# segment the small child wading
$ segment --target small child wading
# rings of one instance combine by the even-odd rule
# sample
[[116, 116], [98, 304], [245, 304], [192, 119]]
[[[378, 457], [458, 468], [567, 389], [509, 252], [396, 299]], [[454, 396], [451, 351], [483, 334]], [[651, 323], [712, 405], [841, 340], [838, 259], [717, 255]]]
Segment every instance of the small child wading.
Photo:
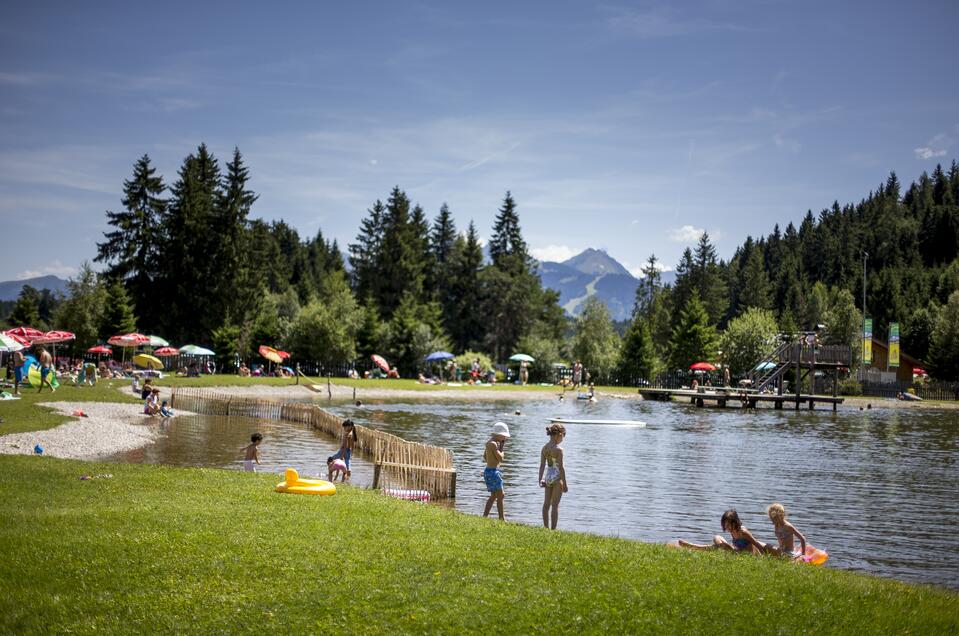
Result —
[[345, 464], [347, 470], [346, 475], [350, 474], [351, 459], [353, 450], [358, 439], [355, 426], [351, 419], [347, 419], [342, 423], [343, 432], [340, 449], [327, 460], [329, 465], [329, 460], [342, 459]]
[[542, 512], [544, 527], [556, 529], [558, 518], [558, 510], [561, 497], [568, 489], [563, 459], [563, 450], [560, 445], [564, 439], [566, 434], [565, 426], [559, 424], [553, 424], [545, 429], [551, 440], [541, 449], [541, 459], [539, 469], [539, 484], [544, 490], [544, 500]]
[[502, 422], [496, 422], [493, 427], [490, 438], [485, 445], [484, 458], [486, 465], [484, 472], [484, 480], [490, 495], [485, 505], [484, 512], [484, 517], [489, 517], [494, 501], [497, 506], [498, 518], [505, 521], [504, 510], [504, 494], [502, 473], [500, 467], [504, 457], [504, 448], [506, 440], [510, 437], [508, 426]]
[[722, 515], [721, 522], [722, 529], [730, 534], [733, 542], [729, 542], [719, 534], [714, 537], [712, 545], [695, 544], [681, 540], [677, 542], [680, 547], [698, 550], [705, 550], [720, 549], [735, 552], [746, 552], [754, 554], [759, 554], [765, 551], [765, 546], [757, 541], [753, 536], [742, 524], [736, 509], [729, 509]]
[[260, 461], [258, 447], [262, 441], [263, 437], [261, 433], [255, 433], [251, 435], [251, 443], [244, 448], [244, 458], [243, 463], [244, 471], [249, 472], [256, 472], [256, 465], [260, 465]]

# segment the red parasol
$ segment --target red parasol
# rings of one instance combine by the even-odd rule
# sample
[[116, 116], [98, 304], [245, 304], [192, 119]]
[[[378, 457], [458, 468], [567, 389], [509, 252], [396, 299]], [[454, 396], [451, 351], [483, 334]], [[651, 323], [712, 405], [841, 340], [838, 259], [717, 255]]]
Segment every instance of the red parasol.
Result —
[[73, 340], [77, 337], [73, 333], [64, 331], [50, 331], [33, 340], [33, 344], [56, 344]]
[[695, 363], [690, 366], [690, 370], [697, 371], [715, 371], [717, 367], [707, 362], [700, 361]]
[[271, 347], [265, 345], [261, 345], [258, 349], [259, 354], [264, 358], [272, 362], [279, 364], [282, 360], [282, 358], [277, 350]]
[[384, 358], [377, 354], [372, 354], [371, 359], [379, 368], [385, 372], [389, 372], [390, 368], [388, 363]]
[[153, 353], [154, 356], [163, 357], [167, 357], [179, 355], [179, 350], [174, 347], [161, 347], [163, 348], [156, 349]]
[[923, 368], [915, 367], [913, 370], [913, 374], [916, 375], [928, 375], [927, 371]]
[[44, 335], [44, 332], [28, 326], [23, 326], [7, 330], [5, 333], [16, 338], [29, 345], [32, 341]]
[[108, 347], [103, 345], [100, 345], [89, 348], [87, 351], [88, 353], [99, 354], [111, 354], [112, 350]]
[[108, 339], [107, 343], [114, 346], [127, 347], [136, 347], [149, 344], [150, 340], [148, 336], [138, 333], [127, 333], [129, 334], [116, 335]]
[[290, 358], [290, 353], [280, 350], [276, 350], [276, 352], [280, 357], [280, 358], [285, 360]]

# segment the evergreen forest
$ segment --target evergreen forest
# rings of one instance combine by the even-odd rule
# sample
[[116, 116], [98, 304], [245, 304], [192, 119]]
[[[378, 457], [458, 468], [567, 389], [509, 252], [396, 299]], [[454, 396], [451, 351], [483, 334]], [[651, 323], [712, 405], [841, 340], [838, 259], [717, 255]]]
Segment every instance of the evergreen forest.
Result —
[[159, 334], [173, 342], [209, 345], [227, 365], [238, 355], [250, 360], [262, 343], [286, 349], [299, 359], [335, 371], [379, 352], [407, 376], [423, 368], [423, 356], [438, 349], [500, 363], [519, 350], [535, 357], [531, 378], [549, 380], [553, 363], [578, 360], [605, 382], [630, 384], [704, 360], [725, 361], [735, 374], [744, 374], [781, 334], [818, 328], [827, 343], [857, 346], [862, 330], [864, 267], [866, 309], [881, 340], [892, 321], [900, 324], [903, 352], [923, 362], [936, 379], [959, 380], [959, 165], [939, 166], [903, 187], [894, 172], [857, 203], [837, 203], [757, 237], [747, 237], [728, 261], [719, 258], [708, 233], [681, 255], [673, 285], [661, 284], [662, 262], [649, 254], [636, 296], [632, 319], [617, 331], [601, 301], [590, 299], [576, 320], [564, 315], [556, 292], [543, 287], [521, 229], [519, 202], [507, 190], [498, 209], [485, 253], [474, 222], [457, 220], [450, 205], [428, 213], [398, 186], [368, 206], [353, 240], [345, 248], [322, 234], [304, 237], [283, 220], [266, 221], [252, 214], [258, 198], [239, 149], [223, 164], [203, 144], [184, 159], [172, 184], [165, 181], [146, 154], [136, 161], [122, 189], [121, 208], [106, 212], [107, 229], [93, 257], [100, 271], [87, 262], [70, 282], [64, 298], [24, 287], [6, 322], [74, 331], [74, 354], [115, 334], [132, 331]]

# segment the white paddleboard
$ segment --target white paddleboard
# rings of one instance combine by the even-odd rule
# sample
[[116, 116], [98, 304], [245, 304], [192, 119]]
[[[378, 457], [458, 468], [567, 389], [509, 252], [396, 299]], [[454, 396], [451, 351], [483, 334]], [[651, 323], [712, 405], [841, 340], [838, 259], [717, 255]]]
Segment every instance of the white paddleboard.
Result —
[[572, 419], [570, 418], [550, 418], [551, 422], [563, 424], [580, 424], [630, 426], [640, 428], [646, 427], [646, 423], [641, 421], [627, 420]]

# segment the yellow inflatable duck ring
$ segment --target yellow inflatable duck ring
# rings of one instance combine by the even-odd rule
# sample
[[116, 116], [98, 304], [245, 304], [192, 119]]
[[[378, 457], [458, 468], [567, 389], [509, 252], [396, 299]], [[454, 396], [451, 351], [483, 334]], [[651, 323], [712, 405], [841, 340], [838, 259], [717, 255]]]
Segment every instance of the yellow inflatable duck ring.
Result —
[[275, 490], [277, 492], [297, 494], [332, 495], [336, 493], [336, 488], [334, 484], [328, 481], [322, 480], [312, 480], [300, 479], [298, 473], [295, 469], [289, 468], [285, 472], [285, 481], [276, 485]]

